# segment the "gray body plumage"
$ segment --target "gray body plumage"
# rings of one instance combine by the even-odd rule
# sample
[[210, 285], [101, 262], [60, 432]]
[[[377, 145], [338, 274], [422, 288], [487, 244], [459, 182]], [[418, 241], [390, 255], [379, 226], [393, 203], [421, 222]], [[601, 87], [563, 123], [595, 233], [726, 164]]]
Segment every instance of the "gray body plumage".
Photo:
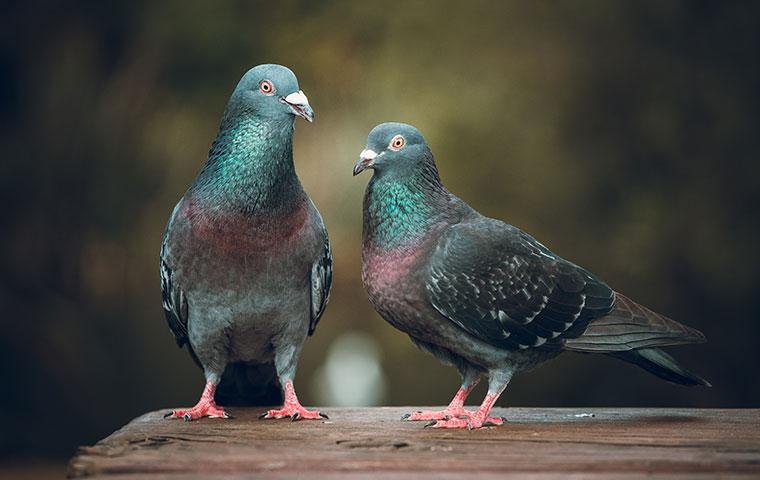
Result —
[[[263, 225], [259, 222], [246, 222], [241, 226], [232, 224], [230, 228], [242, 228], [237, 234], [251, 242], [244, 251], [230, 250], [224, 243], [198, 238], [193, 232], [194, 221], [181, 212], [182, 200], [175, 211], [165, 241], [161, 260], [172, 270], [172, 287], [181, 290], [187, 302], [186, 325], [188, 342], [203, 366], [209, 379], [220, 380], [227, 364], [237, 362], [268, 363], [281, 362], [276, 370], [292, 378], [299, 349], [309, 332], [315, 309], [312, 305], [312, 285], [320, 282], [311, 274], [323, 256], [329, 256], [326, 232], [321, 217], [308, 199], [299, 202], [298, 208], [308, 212], [294, 232], [281, 232], [277, 224]], [[281, 238], [281, 243], [258, 242], [263, 228], [270, 235]], [[285, 222], [285, 227], [294, 228]]]
[[643, 307], [611, 289], [606, 283], [586, 270], [558, 256], [528, 234], [500, 220], [485, 217], [445, 189], [440, 179], [431, 153], [420, 133], [409, 125], [390, 123], [377, 126], [369, 135], [368, 144], [354, 170], [354, 175], [369, 167], [375, 170], [364, 197], [363, 263], [362, 278], [372, 304], [385, 320], [409, 335], [416, 346], [457, 367], [464, 377], [463, 390], [468, 391], [481, 372], [489, 376], [489, 394], [496, 398], [513, 376], [566, 351], [607, 354], [638, 365], [665, 380], [687, 385], [710, 385], [704, 379], [684, 369], [658, 347], [705, 341], [701, 333]]
[[[233, 94], [204, 168], [174, 209], [166, 229], [161, 252], [161, 272], [166, 316], [180, 346], [188, 344], [192, 355], [203, 368], [207, 381], [216, 385], [226, 376], [226, 382], [253, 383], [253, 397], [264, 395], [262, 402], [274, 403], [264, 390], [276, 374], [281, 383], [292, 381], [303, 342], [313, 332], [327, 302], [331, 285], [332, 261], [328, 237], [322, 218], [303, 189], [294, 169], [292, 154], [292, 137], [295, 118], [284, 101], [276, 102], [259, 92], [259, 82], [266, 78], [285, 93], [299, 91], [295, 76], [284, 67], [265, 65], [252, 69], [243, 78]], [[236, 364], [243, 365], [236, 370], [230, 367]]]
[[443, 315], [437, 306], [430, 290], [436, 288], [435, 275], [435, 263], [442, 256], [445, 263], [445, 245], [443, 241], [454, 224], [459, 229], [485, 222], [494, 222], [496, 230], [514, 228], [496, 220], [484, 217], [453, 195], [450, 195], [442, 219], [431, 222], [430, 230], [401, 254], [379, 250], [365, 242], [362, 278], [371, 302], [381, 316], [393, 326], [409, 335], [414, 344], [446, 364], [455, 366], [464, 375], [469, 369], [481, 372], [491, 372], [510, 378], [516, 372], [527, 370], [559, 354], [559, 349], [507, 349], [496, 346], [469, 332], [458, 323]]

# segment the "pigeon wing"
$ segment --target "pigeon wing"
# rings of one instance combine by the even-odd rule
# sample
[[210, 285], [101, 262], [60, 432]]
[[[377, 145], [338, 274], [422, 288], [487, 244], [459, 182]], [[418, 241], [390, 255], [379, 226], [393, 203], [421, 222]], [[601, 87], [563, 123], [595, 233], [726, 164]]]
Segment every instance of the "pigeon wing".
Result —
[[332, 265], [333, 263], [330, 242], [326, 231], [323, 224], [324, 241], [322, 253], [317, 261], [313, 264], [311, 272], [311, 311], [308, 335], [313, 335], [317, 325], [326, 308], [329, 298], [332, 282]]
[[604, 283], [585, 270], [556, 256], [537, 241], [518, 229], [497, 220], [482, 218], [477, 221], [453, 225], [442, 235], [431, 257], [426, 285], [433, 306], [444, 316], [474, 336], [495, 346], [512, 350], [538, 347], [548, 342], [552, 343], [585, 327], [589, 320], [608, 314], [615, 300], [613, 291]]
[[184, 292], [175, 281], [168, 253], [168, 242], [173, 223], [181, 201], [175, 208], [167, 226], [162, 243], [160, 258], [160, 271], [163, 309], [170, 329], [175, 336], [177, 344], [181, 347], [188, 342], [188, 303]]

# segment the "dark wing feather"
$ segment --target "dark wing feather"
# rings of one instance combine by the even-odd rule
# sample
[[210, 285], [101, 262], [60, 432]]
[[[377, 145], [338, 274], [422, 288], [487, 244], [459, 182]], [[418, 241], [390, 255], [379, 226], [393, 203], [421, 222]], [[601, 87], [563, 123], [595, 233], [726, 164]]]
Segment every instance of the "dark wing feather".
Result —
[[163, 239], [160, 257], [160, 270], [163, 308], [169, 327], [175, 336], [177, 344], [181, 347], [188, 342], [188, 333], [187, 329], [188, 315], [188, 303], [184, 292], [173, 280], [173, 274], [168, 257], [167, 245], [169, 236], [173, 221], [179, 207], [179, 203], [175, 208], [170, 219]]
[[616, 293], [615, 307], [609, 314], [590, 323], [578, 337], [565, 339], [564, 347], [569, 350], [588, 352], [623, 352], [638, 349], [692, 343], [701, 343], [705, 341], [704, 335], [698, 331], [655, 312], [631, 300], [620, 293]]
[[498, 347], [510, 349], [523, 349], [540, 346], [547, 342], [554, 343], [590, 320], [609, 313], [614, 302], [614, 293], [606, 284], [583, 269], [556, 256], [533, 238], [516, 228], [492, 219], [480, 218], [474, 222], [454, 225], [444, 233], [431, 257], [429, 276], [426, 283], [432, 304], [440, 313], [476, 337]]
[[311, 314], [308, 335], [313, 335], [318, 322], [323, 314], [329, 299], [332, 282], [332, 265], [333, 263], [329, 239], [325, 231], [324, 239], [325, 238], [322, 254], [317, 262], [313, 263], [311, 274]]
[[187, 301], [184, 292], [173, 283], [173, 278], [172, 271], [162, 255], [160, 266], [162, 295], [164, 312], [169, 326], [171, 330], [175, 335], [178, 346], [182, 346], [188, 342], [187, 322], [188, 314], [188, 310]]

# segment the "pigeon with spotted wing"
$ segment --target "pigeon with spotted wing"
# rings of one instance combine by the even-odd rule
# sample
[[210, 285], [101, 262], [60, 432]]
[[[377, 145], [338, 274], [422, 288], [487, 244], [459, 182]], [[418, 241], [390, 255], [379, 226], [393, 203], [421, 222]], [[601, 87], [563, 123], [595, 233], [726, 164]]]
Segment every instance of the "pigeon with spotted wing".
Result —
[[168, 223], [162, 245], [160, 267], [163, 304], [168, 322], [180, 346], [187, 344], [191, 354], [204, 371], [206, 386], [199, 401], [193, 408], [171, 411], [167, 417], [190, 419], [230, 416], [216, 402], [218, 384], [238, 384], [239, 390], [260, 391], [276, 376], [284, 395], [284, 407], [266, 412], [266, 418], [318, 419], [326, 415], [304, 409], [298, 401], [293, 384], [299, 354], [306, 336], [312, 335], [326, 305], [331, 287], [332, 261], [329, 239], [321, 216], [302, 187], [294, 169], [292, 140], [296, 116], [313, 121], [313, 112], [292, 71], [280, 65], [259, 65], [245, 73], [231, 96], [205, 166], [175, 208]]
[[[404, 417], [409, 420], [433, 420], [436, 428], [476, 428], [503, 423], [503, 419], [488, 416], [492, 407], [513, 376], [565, 351], [602, 353], [630, 362], [668, 381], [686, 385], [710, 385], [707, 381], [683, 368], [659, 346], [705, 342], [704, 334], [645, 308], [613, 290], [594, 274], [556, 255], [530, 235], [511, 225], [482, 215], [447, 190], [441, 182], [431, 151], [417, 128], [399, 123], [384, 123], [373, 129], [354, 169], [354, 175], [371, 168], [375, 171], [366, 189], [363, 208], [363, 281], [371, 303], [385, 320], [408, 335], [417, 346], [458, 369], [464, 379], [460, 389], [445, 411], [415, 412]], [[483, 373], [488, 376], [489, 390], [478, 411], [464, 411], [464, 401]]]

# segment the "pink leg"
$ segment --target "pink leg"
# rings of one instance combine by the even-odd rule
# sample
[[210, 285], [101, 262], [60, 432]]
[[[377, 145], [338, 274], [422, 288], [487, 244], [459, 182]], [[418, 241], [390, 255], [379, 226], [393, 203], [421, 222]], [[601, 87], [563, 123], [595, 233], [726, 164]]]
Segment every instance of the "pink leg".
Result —
[[478, 378], [475, 381], [467, 385], [464, 385], [459, 389], [450, 403], [444, 410], [436, 411], [419, 411], [403, 415], [402, 420], [414, 421], [425, 420], [443, 420], [451, 418], [464, 417], [469, 417], [475, 413], [464, 409], [464, 402], [470, 393], [478, 383]]
[[488, 415], [496, 401], [506, 387], [506, 381], [495, 389], [491, 388], [477, 411], [468, 418], [452, 418], [429, 423], [424, 427], [461, 429], [463, 428], [474, 429], [478, 429], [484, 426], [495, 426], [502, 425], [506, 419], [499, 417], [489, 417]]
[[285, 383], [284, 390], [285, 398], [283, 407], [275, 410], [269, 410], [258, 418], [273, 419], [289, 418], [293, 421], [301, 419], [319, 419], [323, 418], [328, 419], [327, 415], [317, 411], [308, 411], [301, 405], [297, 398], [292, 382], [290, 381]]
[[208, 382], [199, 401], [194, 407], [187, 409], [174, 410], [166, 414], [163, 418], [182, 418], [186, 421], [196, 420], [204, 417], [215, 418], [223, 418], [227, 419], [232, 418], [223, 408], [216, 405], [214, 398], [216, 387], [213, 383]]

